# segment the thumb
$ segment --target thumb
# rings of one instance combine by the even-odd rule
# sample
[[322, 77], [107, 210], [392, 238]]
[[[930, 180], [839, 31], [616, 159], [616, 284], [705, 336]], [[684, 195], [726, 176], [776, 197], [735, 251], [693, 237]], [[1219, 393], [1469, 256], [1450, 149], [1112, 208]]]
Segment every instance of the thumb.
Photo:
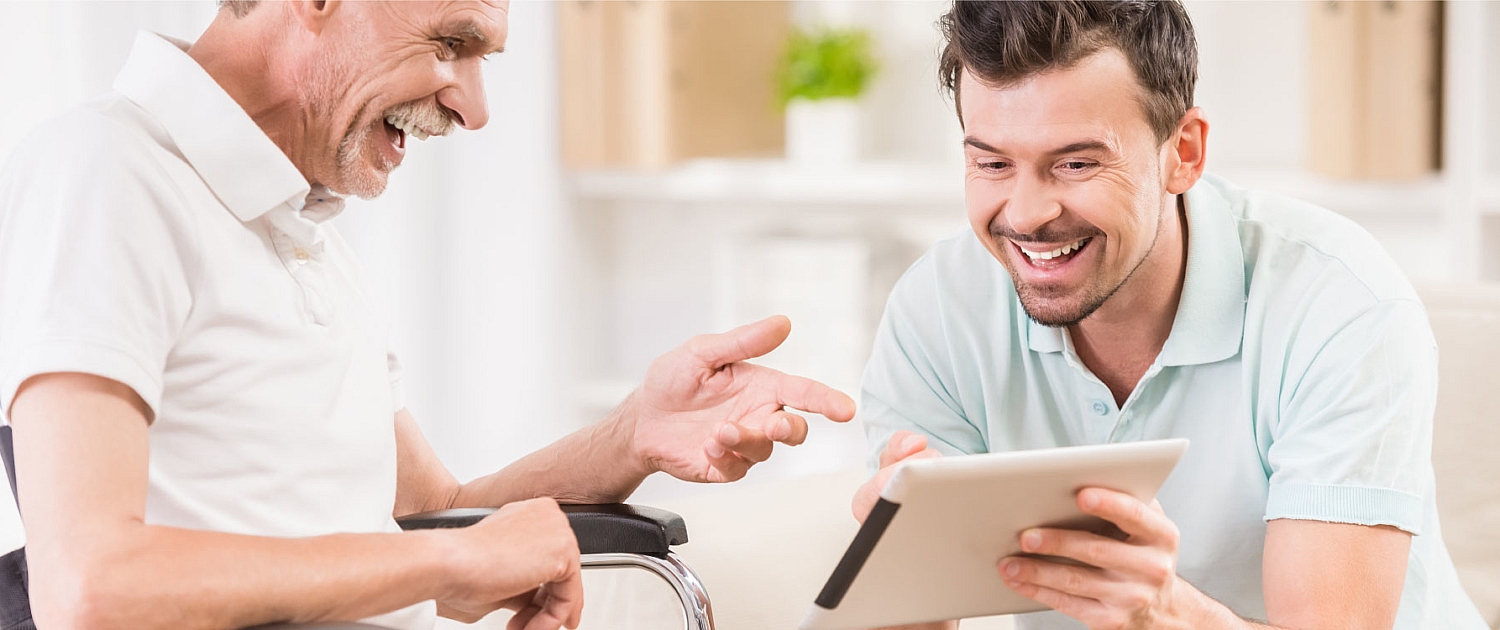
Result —
[[879, 467], [884, 468], [926, 449], [927, 441], [925, 436], [910, 431], [898, 430], [890, 439], [886, 447], [879, 455]]
[[740, 326], [724, 333], [703, 335], [694, 338], [687, 343], [687, 350], [697, 359], [715, 369], [728, 364], [765, 355], [779, 346], [790, 334], [792, 324], [786, 316], [776, 315], [753, 323]]

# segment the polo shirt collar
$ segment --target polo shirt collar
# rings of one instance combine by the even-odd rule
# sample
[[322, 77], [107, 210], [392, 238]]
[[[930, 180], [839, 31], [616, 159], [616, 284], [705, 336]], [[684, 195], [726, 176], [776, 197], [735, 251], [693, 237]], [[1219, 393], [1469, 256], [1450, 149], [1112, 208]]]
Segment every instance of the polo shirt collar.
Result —
[[141, 30], [124, 67], [113, 84], [114, 89], [141, 107], [161, 124], [181, 154], [225, 206], [241, 221], [250, 221], [285, 203], [300, 211], [312, 189], [298, 169], [248, 115], [186, 51], [188, 43]]
[[[1183, 289], [1171, 331], [1157, 360], [1164, 367], [1214, 363], [1233, 357], [1239, 352], [1244, 330], [1246, 294], [1243, 250], [1230, 204], [1219, 191], [1219, 178], [1206, 174], [1200, 182], [1184, 194], [1189, 242]], [[1035, 352], [1063, 352], [1068, 343], [1063, 329], [1044, 326], [1027, 317], [1028, 346]]]

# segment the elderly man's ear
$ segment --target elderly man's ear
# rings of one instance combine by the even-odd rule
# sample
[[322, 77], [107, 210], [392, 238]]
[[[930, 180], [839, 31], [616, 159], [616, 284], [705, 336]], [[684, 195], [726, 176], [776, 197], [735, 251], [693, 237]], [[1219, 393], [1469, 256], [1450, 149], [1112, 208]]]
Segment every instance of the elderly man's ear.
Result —
[[314, 35], [321, 34], [328, 21], [342, 6], [341, 0], [294, 0], [285, 3], [286, 10], [290, 11], [296, 19], [298, 24]]
[[1166, 177], [1165, 187], [1168, 193], [1176, 195], [1184, 193], [1197, 183], [1205, 168], [1207, 135], [1209, 130], [1209, 124], [1200, 107], [1193, 107], [1186, 112], [1179, 122], [1175, 135], [1167, 140], [1162, 149], [1164, 156], [1164, 164], [1163, 173]]

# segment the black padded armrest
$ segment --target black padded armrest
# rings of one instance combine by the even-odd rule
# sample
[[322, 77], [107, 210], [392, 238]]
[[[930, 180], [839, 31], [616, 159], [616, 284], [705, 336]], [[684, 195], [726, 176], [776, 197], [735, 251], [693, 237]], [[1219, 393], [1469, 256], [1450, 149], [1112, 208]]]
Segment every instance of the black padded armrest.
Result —
[[[670, 547], [689, 542], [684, 520], [675, 513], [651, 507], [626, 504], [594, 504], [590, 505], [561, 505], [576, 536], [581, 554], [628, 553], [662, 556], [669, 552]], [[398, 518], [397, 522], [403, 530], [467, 527], [494, 512], [494, 508], [463, 508], [419, 513]]]

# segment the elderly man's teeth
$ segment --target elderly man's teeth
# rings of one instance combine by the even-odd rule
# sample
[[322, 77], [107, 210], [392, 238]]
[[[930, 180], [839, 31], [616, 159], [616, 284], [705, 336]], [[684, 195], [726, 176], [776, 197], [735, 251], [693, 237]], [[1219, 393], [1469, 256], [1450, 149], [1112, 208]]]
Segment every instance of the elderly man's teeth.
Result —
[[1082, 239], [1060, 248], [1045, 252], [1033, 252], [1022, 248], [1023, 253], [1029, 258], [1033, 260], [1048, 260], [1069, 254], [1080, 249], [1087, 239]]
[[425, 140], [430, 137], [430, 134], [425, 133], [412, 122], [404, 119], [399, 119], [394, 116], [386, 116], [385, 121], [392, 126], [402, 131], [409, 136], [419, 140]]

